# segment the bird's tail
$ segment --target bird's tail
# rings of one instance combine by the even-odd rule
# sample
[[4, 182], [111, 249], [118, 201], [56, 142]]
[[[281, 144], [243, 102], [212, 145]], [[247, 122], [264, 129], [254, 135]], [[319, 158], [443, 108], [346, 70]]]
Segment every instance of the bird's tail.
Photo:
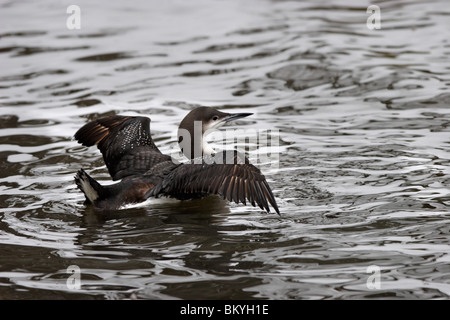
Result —
[[91, 177], [82, 169], [80, 169], [74, 178], [75, 182], [78, 187], [84, 194], [88, 203], [94, 204], [94, 202], [100, 198], [102, 198], [105, 190], [103, 186], [99, 184], [96, 180]]

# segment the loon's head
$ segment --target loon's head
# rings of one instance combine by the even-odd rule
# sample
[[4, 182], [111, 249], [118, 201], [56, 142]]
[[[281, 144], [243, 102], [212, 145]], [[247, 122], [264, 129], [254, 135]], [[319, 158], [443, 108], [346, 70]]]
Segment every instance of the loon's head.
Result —
[[206, 135], [219, 128], [228, 122], [252, 115], [252, 113], [225, 113], [217, 110], [211, 107], [198, 107], [189, 112], [181, 122], [178, 131], [178, 142], [183, 153], [188, 159], [192, 159], [206, 155], [210, 155], [214, 153], [214, 151], [205, 140]]

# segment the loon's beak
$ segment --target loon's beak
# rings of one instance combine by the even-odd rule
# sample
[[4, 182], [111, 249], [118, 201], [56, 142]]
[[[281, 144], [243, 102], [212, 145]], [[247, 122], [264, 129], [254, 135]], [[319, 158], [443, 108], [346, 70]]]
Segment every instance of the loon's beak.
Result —
[[207, 125], [205, 130], [204, 131], [213, 129], [217, 129], [227, 124], [232, 121], [246, 117], [251, 115], [254, 113], [233, 113], [235, 114], [227, 113], [220, 113], [219, 118], [220, 116], [220, 120], [216, 121], [210, 121]]
[[254, 113], [237, 113], [233, 114], [230, 114], [226, 116], [223, 120], [224, 122], [228, 122], [232, 121], [249, 116], [253, 114]]

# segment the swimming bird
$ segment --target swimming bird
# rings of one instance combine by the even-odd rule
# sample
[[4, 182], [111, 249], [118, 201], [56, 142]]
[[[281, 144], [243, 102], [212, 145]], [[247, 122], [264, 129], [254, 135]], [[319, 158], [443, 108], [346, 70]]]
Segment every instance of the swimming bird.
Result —
[[200, 198], [213, 194], [236, 203], [250, 204], [270, 212], [269, 203], [278, 214], [280, 214], [275, 198], [270, 187], [261, 171], [249, 162], [246, 157], [234, 150], [216, 151], [207, 143], [205, 136], [210, 132], [219, 128], [228, 122], [252, 115], [251, 113], [225, 113], [210, 107], [198, 107], [189, 112], [181, 122], [178, 129], [178, 142], [183, 153], [188, 158], [187, 162], [177, 162], [170, 156], [162, 153], [153, 142], [150, 132], [150, 118], [142, 116], [129, 116], [115, 115], [103, 117], [85, 124], [75, 134], [75, 139], [84, 146], [98, 146], [113, 181], [121, 180], [115, 184], [102, 185], [81, 169], [76, 173], [75, 182], [79, 189], [84, 193], [87, 204], [92, 204], [97, 210], [116, 210], [128, 204], [140, 203], [152, 197], [167, 197], [185, 200]]

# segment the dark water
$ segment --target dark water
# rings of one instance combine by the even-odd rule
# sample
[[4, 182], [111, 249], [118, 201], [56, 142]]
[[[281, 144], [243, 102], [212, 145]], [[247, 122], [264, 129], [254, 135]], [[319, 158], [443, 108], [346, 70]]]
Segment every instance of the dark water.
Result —
[[[66, 25], [68, 1], [0, 1], [0, 299], [177, 299], [330, 299], [369, 298], [447, 299], [450, 295], [450, 166], [450, 10], [447, 1], [281, 1], [76, 1], [81, 9], [81, 30], [69, 30]], [[282, 217], [212, 198], [184, 203], [158, 203], [102, 215], [83, 205], [83, 197], [73, 184], [73, 176], [80, 167], [105, 183], [110, 178], [97, 149], [81, 147], [72, 138], [75, 131], [90, 119], [111, 114], [150, 115], [156, 144], [166, 153], [171, 150], [177, 125], [188, 111], [201, 104], [256, 114], [242, 125], [247, 128], [280, 130], [279, 167], [268, 165], [261, 167], [273, 189], [282, 212]], [[366, 25], [368, 5], [377, 3], [381, 9], [381, 30], [370, 30]], [[80, 289], [69, 289], [67, 267], [75, 265], [81, 269]], [[370, 287], [371, 265], [379, 268], [379, 288]]]

